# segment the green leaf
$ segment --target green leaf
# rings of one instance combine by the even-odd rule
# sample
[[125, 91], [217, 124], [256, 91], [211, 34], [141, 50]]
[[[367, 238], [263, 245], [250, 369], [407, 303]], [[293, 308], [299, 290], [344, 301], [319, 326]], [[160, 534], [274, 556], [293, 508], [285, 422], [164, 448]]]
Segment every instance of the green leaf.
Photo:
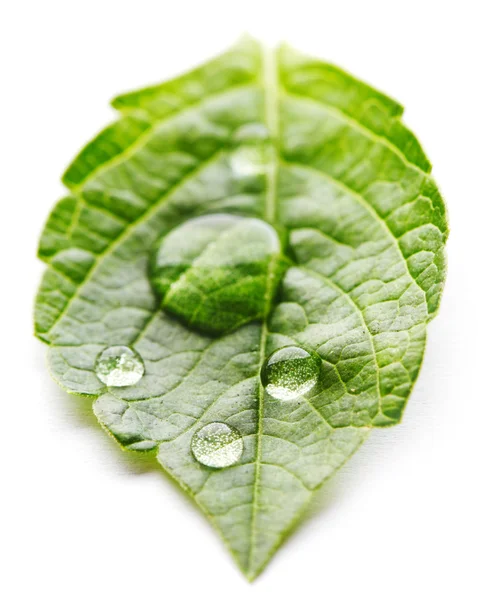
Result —
[[[444, 204], [430, 173], [430, 165], [414, 135], [401, 123], [402, 106], [337, 68], [300, 54], [284, 45], [272, 53], [246, 38], [228, 52], [178, 79], [116, 98], [113, 102], [121, 117], [90, 142], [67, 170], [63, 179], [70, 192], [51, 212], [40, 242], [39, 256], [48, 264], [36, 301], [36, 334], [49, 345], [48, 358], [52, 376], [67, 392], [92, 397], [99, 422], [126, 450], [154, 450], [162, 467], [191, 495], [219, 531], [243, 572], [251, 579], [259, 574], [301, 515], [316, 489], [350, 457], [374, 427], [398, 423], [421, 366], [428, 320], [437, 312], [445, 275], [444, 244], [448, 233]], [[312, 390], [293, 401], [279, 401], [263, 390], [260, 371], [269, 354], [285, 346], [298, 346], [320, 361], [320, 374]], [[203, 426], [215, 422], [228, 424], [230, 433], [217, 446], [221, 452], [239, 432], [243, 440], [241, 459], [232, 466], [216, 470], [198, 462], [191, 451], [191, 440]], [[109, 346], [134, 348], [144, 362], [144, 375], [134, 386], [107, 388], [94, 373], [98, 357]], [[260, 251], [255, 256], [246, 237], [208, 236], [206, 244], [182, 233], [195, 225], [192, 219], [213, 213], [245, 218], [242, 223], [266, 222], [258, 236]], [[175, 263], [150, 273], [152, 255], [157, 259], [158, 244]], [[227, 266], [226, 253], [241, 259]], [[195, 285], [205, 293], [194, 301]], [[283, 274], [285, 255], [289, 266]]]

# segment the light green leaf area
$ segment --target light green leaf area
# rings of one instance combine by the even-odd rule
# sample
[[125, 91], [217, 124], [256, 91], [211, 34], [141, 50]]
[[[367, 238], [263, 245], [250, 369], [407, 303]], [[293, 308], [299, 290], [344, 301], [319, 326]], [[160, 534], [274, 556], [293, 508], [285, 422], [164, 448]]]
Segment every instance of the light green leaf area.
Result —
[[[242, 571], [251, 579], [258, 575], [302, 514], [314, 491], [352, 455], [373, 427], [398, 423], [421, 366], [428, 322], [438, 309], [445, 273], [444, 246], [447, 235], [445, 205], [430, 174], [430, 165], [414, 135], [401, 123], [402, 106], [338, 69], [300, 54], [284, 45], [272, 53], [246, 38], [228, 52], [178, 79], [116, 98], [112, 103], [121, 116], [83, 149], [63, 176], [70, 193], [54, 207], [41, 237], [39, 255], [48, 264], [36, 301], [36, 335], [47, 343], [51, 375], [67, 392], [92, 397], [99, 423], [126, 449], [156, 451], [159, 463], [192, 496], [222, 536]], [[161, 241], [195, 218], [214, 213], [262, 221], [272, 237], [248, 263], [255, 275], [249, 281], [247, 269], [221, 262], [221, 273], [206, 281], [200, 272], [211, 248], [195, 245], [184, 235], [186, 262], [180, 262], [181, 244], [176, 241], [180, 271], [166, 271], [151, 277], [151, 261]], [[261, 365], [273, 350], [288, 345], [300, 346], [321, 358], [320, 376], [313, 390], [296, 400], [282, 403], [265, 393], [260, 380]], [[238, 464], [218, 470], [200, 464], [191, 453], [191, 438], [202, 426], [214, 422], [226, 423], [243, 435], [244, 451]], [[106, 389], [94, 373], [97, 355], [110, 345], [133, 347], [144, 361], [145, 374], [134, 386]], [[227, 256], [247, 256], [247, 238], [232, 246], [223, 238], [211, 264]], [[220, 320], [237, 298], [241, 309], [225, 324]], [[284, 273], [276, 267], [286, 256], [288, 264]]]

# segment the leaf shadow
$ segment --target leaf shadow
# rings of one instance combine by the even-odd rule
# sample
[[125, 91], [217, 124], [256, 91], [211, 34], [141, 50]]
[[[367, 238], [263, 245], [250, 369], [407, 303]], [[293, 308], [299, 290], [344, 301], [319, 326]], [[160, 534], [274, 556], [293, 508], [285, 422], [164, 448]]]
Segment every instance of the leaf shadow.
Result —
[[[346, 492], [344, 482], [335, 475], [325, 481], [313, 494], [309, 502], [303, 511], [302, 511], [281, 540], [280, 549], [292, 538], [299, 534], [302, 529], [309, 523], [313, 521], [315, 522], [326, 517], [328, 509], [335, 505], [339, 499], [343, 497]], [[276, 557], [273, 554], [272, 558]]]
[[95, 435], [95, 441], [102, 446], [101, 450], [113, 461], [118, 470], [132, 476], [157, 475], [158, 483], [166, 478], [171, 483], [178, 494], [189, 506], [194, 508], [197, 514], [197, 506], [187, 493], [169, 473], [162, 468], [156, 458], [157, 451], [133, 451], [123, 449], [117, 441], [101, 427], [93, 411], [92, 406], [94, 399], [72, 395], [57, 387], [53, 382], [48, 382], [52, 392], [49, 396], [50, 400], [55, 403], [55, 409], [66, 422], [70, 422], [72, 427], [87, 430]]

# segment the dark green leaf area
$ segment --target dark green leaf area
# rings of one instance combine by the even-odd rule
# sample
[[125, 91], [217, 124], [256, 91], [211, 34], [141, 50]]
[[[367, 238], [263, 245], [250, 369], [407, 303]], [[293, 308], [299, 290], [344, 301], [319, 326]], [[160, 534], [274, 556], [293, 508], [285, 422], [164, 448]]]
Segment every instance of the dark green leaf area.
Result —
[[270, 225], [258, 219], [221, 214], [215, 214], [193, 219], [176, 228], [162, 239], [153, 257], [151, 270], [153, 286], [161, 298], [163, 308], [178, 317], [189, 326], [210, 334], [219, 334], [231, 331], [251, 321], [265, 319], [270, 311], [272, 301], [285, 266], [277, 233]]

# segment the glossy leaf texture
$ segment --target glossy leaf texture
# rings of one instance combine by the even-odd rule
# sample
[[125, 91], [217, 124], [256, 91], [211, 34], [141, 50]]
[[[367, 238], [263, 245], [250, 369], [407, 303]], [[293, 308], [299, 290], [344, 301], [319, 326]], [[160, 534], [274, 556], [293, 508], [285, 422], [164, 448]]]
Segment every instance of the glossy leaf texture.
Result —
[[[428, 322], [437, 312], [445, 275], [444, 245], [447, 235], [446, 210], [419, 142], [401, 121], [402, 106], [335, 67], [302, 55], [286, 46], [270, 52], [248, 37], [219, 57], [175, 80], [117, 97], [112, 103], [121, 115], [82, 150], [62, 177], [69, 192], [52, 211], [41, 237], [39, 255], [48, 265], [36, 300], [36, 335], [49, 345], [48, 358], [52, 376], [68, 392], [92, 398], [97, 420], [125, 449], [156, 452], [159, 463], [192, 496], [220, 533], [243, 572], [251, 580], [261, 571], [302, 514], [314, 491], [352, 455], [373, 428], [398, 423], [421, 366]], [[151, 283], [151, 257], [158, 245], [175, 228], [210, 213], [261, 220], [275, 230], [288, 266], [274, 285], [263, 287], [264, 261], [257, 259], [258, 279], [250, 284], [254, 299], [261, 280], [261, 303], [219, 335], [206, 332], [166, 310]], [[293, 402], [280, 402], [265, 393], [260, 376], [263, 363], [276, 348], [296, 345], [321, 358], [320, 376], [313, 390]], [[204, 426], [212, 422], [225, 423], [244, 438], [240, 462], [219, 470], [200, 464], [191, 453], [191, 438]], [[97, 356], [109, 346], [128, 346], [141, 355], [145, 374], [134, 386], [107, 388], [94, 373]], [[195, 277], [202, 281], [195, 258], [203, 253], [196, 249], [181, 281], [187, 298]]]

